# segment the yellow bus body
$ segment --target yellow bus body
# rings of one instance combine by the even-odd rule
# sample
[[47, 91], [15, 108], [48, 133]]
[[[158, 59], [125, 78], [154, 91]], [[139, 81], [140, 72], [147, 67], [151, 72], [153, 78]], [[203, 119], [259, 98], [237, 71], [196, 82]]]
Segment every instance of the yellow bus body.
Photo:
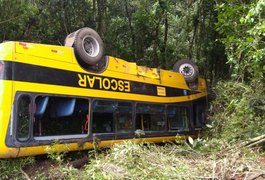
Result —
[[[68, 47], [30, 43], [18, 42], [5, 42], [0, 45], [0, 60], [4, 62], [11, 62], [27, 64], [34, 66], [38, 66], [48, 68], [52, 68], [72, 72], [76, 74], [78, 87], [30, 82], [25, 82], [17, 80], [4, 79], [0, 79], [0, 158], [13, 158], [21, 156], [37, 155], [46, 153], [51, 145], [43, 145], [24, 147], [7, 147], [5, 140], [7, 135], [13, 136], [14, 132], [7, 131], [12, 124], [13, 117], [12, 112], [15, 96], [18, 91], [25, 92], [32, 92], [50, 94], [65, 95], [83, 97], [89, 97], [109, 99], [125, 100], [130, 101], [160, 103], [171, 103], [184, 102], [199, 99], [207, 96], [206, 87], [206, 83], [204, 79], [198, 78], [198, 88], [194, 94], [172, 97], [167, 97], [165, 87], [180, 88], [178, 89], [190, 90], [185, 81], [184, 76], [178, 73], [161, 69], [138, 66], [134, 63], [125, 61], [121, 59], [109, 56], [107, 68], [103, 73], [94, 73], [88, 72], [81, 68], [77, 62], [72, 48]], [[54, 144], [55, 151], [62, 152], [75, 151], [85, 149], [92, 149], [94, 146], [93, 142], [75, 142], [73, 143]], [[157, 86], [157, 92], [156, 96], [140, 94], [135, 94], [131, 92], [130, 81], [152, 84]], [[125, 139], [139, 142], [143, 141], [148, 142], [161, 142], [174, 140], [176, 136], [162, 136], [164, 137], [137, 138]], [[97, 147], [106, 147], [110, 146], [114, 143], [118, 143], [124, 141], [124, 139], [114, 139], [101, 141], [97, 143]], [[100, 85], [100, 89], [92, 89], [94, 81], [105, 83]], [[88, 79], [87, 75], [95, 75], [94, 78]], [[121, 79], [123, 83], [119, 83], [115, 78]], [[56, 73], [54, 77], [48, 78], [56, 78]], [[184, 139], [186, 136], [182, 136]]]

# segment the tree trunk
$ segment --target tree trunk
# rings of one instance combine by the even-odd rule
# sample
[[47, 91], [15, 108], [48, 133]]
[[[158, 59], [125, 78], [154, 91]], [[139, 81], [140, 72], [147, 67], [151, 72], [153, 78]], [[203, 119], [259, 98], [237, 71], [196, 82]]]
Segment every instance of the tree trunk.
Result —
[[128, 5], [128, 4], [127, 0], [125, 0], [125, 7], [127, 19], [128, 19], [128, 23], [130, 31], [131, 37], [132, 51], [134, 59], [136, 58], [136, 54], [135, 51], [136, 47], [135, 38], [134, 30], [132, 24], [131, 12], [129, 12]]
[[92, 9], [94, 13], [93, 14], [93, 21], [96, 25], [96, 13], [97, 15], [96, 11], [97, 13], [96, 4], [96, 0], [93, 0], [92, 3]]
[[163, 68], [167, 69], [168, 65], [167, 60], [167, 49], [168, 33], [168, 22], [167, 11], [165, 14], [164, 25], [165, 25], [164, 36], [164, 40], [162, 50], [161, 49], [162, 55], [162, 68]]
[[106, 0], [97, 0], [97, 31], [102, 38], [104, 35], [105, 30], [104, 21], [104, 17], [106, 6]]

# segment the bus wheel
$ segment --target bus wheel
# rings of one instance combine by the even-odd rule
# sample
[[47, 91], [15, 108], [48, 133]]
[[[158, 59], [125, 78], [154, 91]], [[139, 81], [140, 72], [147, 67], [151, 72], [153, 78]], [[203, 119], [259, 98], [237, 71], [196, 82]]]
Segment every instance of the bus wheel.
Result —
[[178, 61], [174, 64], [173, 69], [173, 71], [178, 72], [184, 75], [184, 77], [187, 83], [188, 82], [192, 82], [196, 81], [197, 77], [198, 79], [199, 73], [198, 66], [193, 62], [192, 61], [187, 59], [183, 59], [183, 60]]
[[89, 65], [94, 65], [98, 63], [103, 57], [104, 54], [103, 43], [101, 38], [96, 31], [90, 28], [86, 27], [81, 29], [80, 29], [68, 35], [65, 40], [65, 46], [72, 47], [74, 48], [75, 55], [78, 60], [84, 62]]

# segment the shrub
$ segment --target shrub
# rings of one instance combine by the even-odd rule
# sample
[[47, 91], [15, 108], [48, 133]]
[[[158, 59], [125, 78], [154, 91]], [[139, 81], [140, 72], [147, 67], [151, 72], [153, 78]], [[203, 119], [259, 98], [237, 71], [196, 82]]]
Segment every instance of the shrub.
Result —
[[212, 137], [224, 139], [230, 142], [236, 142], [234, 141], [244, 140], [258, 136], [264, 133], [265, 121], [265, 97], [264, 92], [265, 86], [262, 80], [256, 79], [249, 84], [246, 84], [234, 81], [224, 82], [219, 82], [214, 89], [216, 94], [216, 98], [211, 104], [211, 114], [209, 117], [209, 122], [213, 128], [212, 128], [206, 133]]
[[6, 159], [0, 160], [0, 175], [1, 179], [15, 179], [19, 177], [21, 177], [22, 172], [22, 168], [26, 166], [26, 165], [33, 164], [35, 161], [34, 157], [25, 157], [27, 158], [10, 159]]

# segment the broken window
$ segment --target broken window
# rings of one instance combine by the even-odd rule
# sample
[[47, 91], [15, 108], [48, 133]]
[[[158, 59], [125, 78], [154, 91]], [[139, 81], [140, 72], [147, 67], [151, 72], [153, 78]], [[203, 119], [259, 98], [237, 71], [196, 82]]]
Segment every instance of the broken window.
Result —
[[[33, 131], [34, 137], [38, 137], [53, 136], [78, 135], [83, 134], [88, 134], [89, 124], [89, 102], [87, 99], [67, 97], [40, 96], [35, 99], [35, 107]], [[70, 136], [67, 137], [71, 138]]]
[[205, 106], [207, 105], [201, 104], [196, 104], [194, 107], [194, 123], [193, 121], [195, 129], [201, 129], [203, 125], [205, 118]]
[[115, 110], [116, 106], [114, 101], [97, 100], [93, 102], [93, 112], [92, 129], [92, 133], [114, 133], [114, 117], [113, 113]]
[[152, 104], [146, 104], [138, 103], [136, 107], [136, 129], [140, 129], [146, 131], [164, 131], [165, 129], [165, 107], [164, 105]]
[[181, 131], [188, 130], [189, 126], [190, 115], [189, 114], [189, 109], [186, 107], [181, 107], [173, 105], [169, 105], [167, 108], [167, 112], [168, 128], [170, 130], [176, 130]]
[[121, 133], [125, 133], [132, 132], [133, 125], [132, 118], [132, 103], [126, 102], [118, 102], [118, 104], [117, 108], [115, 112], [115, 116], [117, 120], [116, 122], [117, 122], [116, 128], [116, 132]]
[[31, 104], [31, 100], [30, 96], [26, 95], [21, 95], [18, 100], [17, 113], [17, 123], [16, 132], [16, 136], [19, 141], [25, 141], [29, 139], [30, 135], [30, 120], [31, 108], [32, 108]]
[[95, 100], [93, 104], [93, 113], [92, 128], [92, 132], [95, 133], [112, 133], [116, 132], [119, 133], [123, 133], [132, 132], [132, 103], [128, 102], [103, 100]]

